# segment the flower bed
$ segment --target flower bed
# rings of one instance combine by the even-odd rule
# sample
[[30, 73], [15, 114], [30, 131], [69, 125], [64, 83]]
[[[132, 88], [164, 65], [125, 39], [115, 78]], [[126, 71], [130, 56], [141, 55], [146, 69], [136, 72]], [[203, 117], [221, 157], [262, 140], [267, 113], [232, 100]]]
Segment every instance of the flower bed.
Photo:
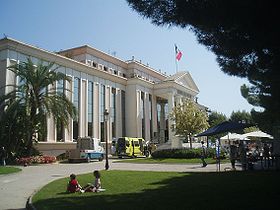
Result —
[[17, 164], [24, 165], [24, 164], [28, 164], [28, 165], [33, 163], [34, 164], [41, 164], [52, 163], [56, 162], [56, 157], [54, 156], [33, 156], [29, 157], [24, 157], [17, 159], [16, 160]]

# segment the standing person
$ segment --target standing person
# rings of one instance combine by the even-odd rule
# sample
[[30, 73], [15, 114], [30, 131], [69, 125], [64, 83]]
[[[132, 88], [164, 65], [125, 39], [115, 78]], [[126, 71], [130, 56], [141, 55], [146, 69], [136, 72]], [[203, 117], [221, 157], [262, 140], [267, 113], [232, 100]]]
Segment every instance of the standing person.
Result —
[[247, 163], [246, 150], [242, 141], [240, 141], [239, 146], [240, 161], [242, 166], [242, 170], [246, 170], [247, 168]]
[[82, 192], [81, 186], [79, 184], [76, 178], [76, 175], [75, 174], [71, 174], [70, 177], [70, 181], [68, 183], [67, 188], [67, 192], [72, 193], [78, 192]]
[[204, 141], [201, 141], [202, 146], [201, 157], [202, 163], [202, 167], [206, 167], [207, 165], [207, 164], [204, 159], [206, 158], [207, 154], [206, 148], [204, 144]]
[[270, 156], [269, 151], [269, 147], [265, 142], [263, 149], [263, 155], [265, 163], [264, 161], [265, 168], [267, 166], [269, 169], [270, 165], [270, 159], [269, 161]]
[[97, 170], [96, 169], [93, 173], [93, 174], [95, 178], [94, 182], [93, 183], [89, 183], [84, 187], [83, 188], [84, 191], [87, 192], [98, 192], [101, 188], [101, 175], [99, 171]]
[[229, 156], [230, 154], [230, 158], [232, 169], [232, 170], [236, 170], [235, 166], [235, 162], [237, 158], [237, 148], [235, 144], [235, 142], [232, 142], [234, 143], [230, 145], [230, 152]]
[[1, 165], [6, 166], [6, 163], [7, 153], [4, 147], [1, 147], [0, 155], [1, 161]]
[[116, 155], [116, 141], [112, 141], [111, 149], [111, 153], [112, 155]]

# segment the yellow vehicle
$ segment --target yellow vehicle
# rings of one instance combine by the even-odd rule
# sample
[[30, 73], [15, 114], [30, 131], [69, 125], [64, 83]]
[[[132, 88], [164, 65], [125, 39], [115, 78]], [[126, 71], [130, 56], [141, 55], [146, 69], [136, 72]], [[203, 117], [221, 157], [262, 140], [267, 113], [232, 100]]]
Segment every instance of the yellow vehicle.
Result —
[[145, 140], [142, 138], [124, 137], [119, 137], [117, 141], [117, 151], [116, 149], [117, 154], [120, 158], [124, 156], [130, 157], [134, 157], [141, 156], [145, 155], [146, 146], [145, 144]]

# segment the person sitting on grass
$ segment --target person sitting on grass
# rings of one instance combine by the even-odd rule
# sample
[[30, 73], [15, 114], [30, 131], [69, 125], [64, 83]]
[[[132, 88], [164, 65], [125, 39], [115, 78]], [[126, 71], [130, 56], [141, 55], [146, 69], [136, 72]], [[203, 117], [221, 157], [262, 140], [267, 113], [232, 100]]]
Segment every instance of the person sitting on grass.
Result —
[[70, 177], [70, 181], [68, 183], [67, 188], [67, 192], [72, 193], [78, 192], [82, 192], [82, 188], [79, 184], [76, 178], [76, 175], [75, 174], [71, 174]]
[[83, 188], [84, 191], [87, 192], [99, 192], [101, 188], [101, 175], [99, 171], [97, 170], [96, 169], [93, 173], [93, 174], [95, 178], [94, 182], [93, 183], [89, 183], [84, 187]]

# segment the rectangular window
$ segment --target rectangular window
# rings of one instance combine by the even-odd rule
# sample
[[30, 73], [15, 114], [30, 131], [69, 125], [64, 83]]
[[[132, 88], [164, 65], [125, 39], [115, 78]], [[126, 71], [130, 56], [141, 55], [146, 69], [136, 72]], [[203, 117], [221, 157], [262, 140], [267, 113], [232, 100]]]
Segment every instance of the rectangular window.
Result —
[[79, 135], [79, 115], [80, 109], [79, 105], [80, 97], [80, 79], [76, 77], [74, 79], [74, 92], [73, 103], [77, 110], [77, 118], [73, 120], [73, 139], [77, 140], [77, 139]]
[[141, 103], [140, 108], [141, 106], [141, 111], [142, 127], [142, 138], [146, 139], [145, 138], [145, 124], [146, 126], [145, 119], [145, 99], [144, 101], [145, 97], [145, 93], [143, 92], [141, 92]]
[[100, 116], [100, 120], [101, 136], [101, 141], [103, 142], [105, 141], [104, 128], [104, 119], [105, 103], [105, 85], [102, 85], [101, 83], [99, 94], [99, 106]]
[[153, 132], [153, 122], [152, 107], [152, 96], [153, 95], [149, 94], [149, 108], [150, 110], [149, 111], [150, 115], [149, 113], [150, 127], [150, 141], [153, 141], [153, 134], [152, 136]]
[[111, 93], [111, 98], [112, 104], [111, 111], [110, 116], [111, 114], [112, 130], [112, 137], [116, 137], [116, 89], [114, 88], [113, 87]]
[[[64, 127], [61, 121], [59, 120], [57, 120], [56, 123], [56, 140], [59, 141], [59, 142], [64, 140], [63, 133], [64, 135]], [[64, 90], [65, 82], [64, 80], [59, 80], [61, 81], [57, 81], [56, 88], [57, 94], [59, 95], [64, 94]]]
[[93, 82], [89, 81], [88, 84], [88, 136], [93, 136]]
[[122, 90], [121, 93], [121, 103], [122, 117], [121, 115], [122, 119], [122, 136], [126, 136], [126, 128], [125, 123], [126, 125], [125, 120], [125, 114], [126, 116], [125, 109], [126, 111], [125, 103], [125, 99], [126, 101], [125, 96], [125, 91]]

